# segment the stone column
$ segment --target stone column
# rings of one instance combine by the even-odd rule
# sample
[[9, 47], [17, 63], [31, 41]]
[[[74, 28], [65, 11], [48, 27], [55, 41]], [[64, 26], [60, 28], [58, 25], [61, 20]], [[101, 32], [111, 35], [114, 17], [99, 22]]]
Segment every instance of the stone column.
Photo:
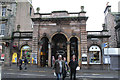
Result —
[[69, 64], [70, 60], [70, 42], [67, 42], [67, 61]]
[[37, 57], [38, 67], [40, 67], [40, 55], [42, 46], [39, 44], [38, 47], [38, 52]]
[[51, 43], [49, 43], [48, 46], [48, 51], [49, 49], [48, 54], [48, 66], [51, 67]]
[[[34, 24], [33, 33], [32, 46], [32, 52], [31, 56], [33, 56], [30, 58], [34, 58], [36, 63], [32, 63], [34, 64], [38, 64], [39, 63], [38, 60], [38, 49], [39, 51], [38, 44], [38, 38], [39, 28], [39, 24]], [[37, 59], [37, 60], [36, 61], [36, 59]]]
[[78, 42], [78, 63], [81, 68], [81, 45], [79, 40]]
[[4, 66], [10, 66], [10, 47], [5, 47], [5, 53], [4, 62]]

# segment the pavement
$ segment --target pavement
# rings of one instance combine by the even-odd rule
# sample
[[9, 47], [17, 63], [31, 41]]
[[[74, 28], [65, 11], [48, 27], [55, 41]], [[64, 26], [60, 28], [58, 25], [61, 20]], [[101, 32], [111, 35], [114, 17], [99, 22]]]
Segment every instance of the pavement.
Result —
[[[27, 66], [27, 70], [24, 70], [24, 66], [23, 65], [23, 70], [19, 70], [18, 66], [16, 64], [12, 64], [11, 67], [6, 67], [2, 66], [2, 72], [1, 76], [2, 80], [15, 80], [15, 79], [19, 80], [17, 79], [24, 80], [22, 79], [27, 80], [34, 80], [32, 79], [37, 80], [37, 79], [42, 80], [56, 80], [56, 78], [53, 73], [54, 73], [54, 70], [53, 69], [48, 67], [44, 67], [38, 68], [37, 65], [29, 65]], [[80, 69], [82, 70], [77, 71], [77, 76], [76, 74], [77, 80], [120, 80], [119, 71], [107, 70], [89, 70], [91, 69], [84, 70]], [[65, 80], [69, 80], [69, 76], [67, 76]]]

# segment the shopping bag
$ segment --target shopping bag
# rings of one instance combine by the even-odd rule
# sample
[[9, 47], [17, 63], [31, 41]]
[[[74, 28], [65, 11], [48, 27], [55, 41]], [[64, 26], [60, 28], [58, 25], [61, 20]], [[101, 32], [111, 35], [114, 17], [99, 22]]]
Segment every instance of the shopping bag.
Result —
[[56, 73], [54, 71], [54, 76], [56, 76]]

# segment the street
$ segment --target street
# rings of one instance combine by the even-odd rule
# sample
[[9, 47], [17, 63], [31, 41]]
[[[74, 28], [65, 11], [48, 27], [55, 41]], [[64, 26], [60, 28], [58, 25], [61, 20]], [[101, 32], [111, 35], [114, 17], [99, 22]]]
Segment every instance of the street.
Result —
[[[20, 71], [16, 65], [15, 64], [10, 67], [3, 67], [2, 70], [2, 80], [19, 80], [17, 79], [24, 80], [22, 79], [27, 80], [34, 80], [32, 79], [37, 80], [39, 79], [44, 80], [56, 80], [56, 78], [53, 74], [54, 70], [51, 68], [43, 67], [45, 68], [37, 68], [37, 66], [35, 65], [29, 65], [27, 70], [24, 70], [24, 69]], [[79, 70], [81, 71], [77, 71], [77, 80], [119, 80], [118, 77], [118, 71], [114, 71], [98, 70]], [[69, 80], [69, 76], [68, 78], [67, 76], [65, 80]]]

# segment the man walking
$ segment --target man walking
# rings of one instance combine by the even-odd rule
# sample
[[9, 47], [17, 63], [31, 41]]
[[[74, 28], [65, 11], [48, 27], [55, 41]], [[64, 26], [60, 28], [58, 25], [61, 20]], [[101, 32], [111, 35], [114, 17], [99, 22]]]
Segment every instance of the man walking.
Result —
[[74, 75], [74, 80], [76, 80], [76, 69], [78, 65], [78, 63], [75, 58], [76, 58], [74, 54], [72, 57], [72, 60], [69, 62], [70, 72], [71, 70], [70, 75], [70, 80], [72, 80], [72, 75]]
[[24, 63], [25, 71], [27, 69], [27, 65], [28, 61], [27, 60], [25, 56]]
[[62, 55], [59, 55], [58, 58], [59, 59], [55, 61], [55, 66], [54, 64], [55, 71], [57, 78], [57, 80], [61, 80], [60, 79], [62, 75], [62, 80], [64, 80], [63, 74], [65, 69], [65, 64], [63, 60], [62, 59]]
[[19, 70], [22, 70], [22, 61], [19, 57]]

